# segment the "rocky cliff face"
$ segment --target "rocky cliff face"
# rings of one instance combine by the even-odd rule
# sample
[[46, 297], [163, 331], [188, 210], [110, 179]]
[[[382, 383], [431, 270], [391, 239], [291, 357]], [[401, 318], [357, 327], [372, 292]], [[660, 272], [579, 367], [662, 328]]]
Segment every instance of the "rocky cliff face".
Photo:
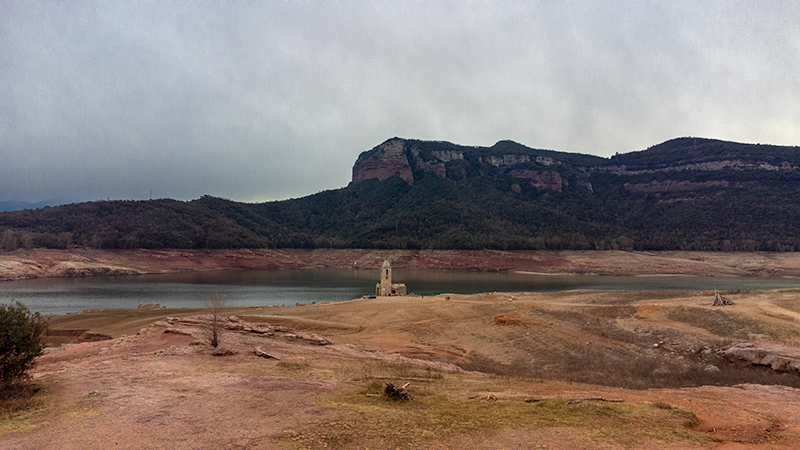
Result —
[[[533, 150], [509, 141], [503, 141], [502, 145], [510, 148], [498, 149], [498, 145], [490, 148], [464, 147], [442, 142], [432, 142], [392, 138], [372, 149], [361, 154], [353, 167], [352, 182], [354, 183], [373, 178], [383, 180], [392, 176], [398, 176], [410, 184], [414, 182], [414, 175], [422, 172], [431, 173], [443, 178], [460, 179], [466, 178], [470, 168], [477, 173], [486, 173], [480, 168], [488, 168], [511, 177], [525, 180], [532, 186], [539, 190], [550, 190], [562, 192], [563, 187], [569, 184], [556, 169], [563, 163], [551, 157], [538, 154]], [[577, 185], [591, 189], [591, 185], [585, 181], [578, 180]], [[521, 189], [517, 184], [515, 191]]]
[[405, 150], [405, 143], [403, 139], [394, 138], [387, 141], [367, 152], [361, 154], [353, 167], [352, 178], [352, 182], [356, 183], [368, 179], [375, 178], [383, 180], [396, 175], [409, 183], [413, 183], [413, 174]]
[[562, 192], [563, 181], [559, 173], [555, 171], [544, 171], [522, 170], [515, 170], [509, 173], [513, 177], [526, 180], [533, 186], [540, 190], [546, 189], [555, 191]]
[[719, 187], [720, 188], [727, 188], [731, 183], [725, 180], [719, 181], [692, 182], [688, 181], [677, 181], [667, 180], [662, 182], [654, 181], [647, 183], [642, 183], [634, 184], [625, 182], [624, 187], [627, 191], [631, 192], [652, 194], [659, 193], [671, 193], [685, 191], [693, 191], [698, 189]]
[[471, 147], [436, 141], [423, 141], [394, 138], [360, 155], [353, 169], [353, 183], [372, 178], [383, 180], [396, 175], [410, 184], [423, 173], [458, 181], [468, 178], [487, 177], [495, 180], [505, 178], [511, 191], [521, 195], [529, 186], [538, 191], [564, 192], [577, 189], [595, 194], [594, 186], [621, 185], [626, 192], [652, 196], [673, 202], [698, 200], [695, 194], [710, 195], [728, 190], [769, 186], [777, 179], [794, 179], [800, 171], [800, 152], [799, 148], [735, 143], [701, 138], [677, 138], [642, 151], [616, 155], [610, 159], [530, 148], [511, 141], [501, 141], [490, 147]]

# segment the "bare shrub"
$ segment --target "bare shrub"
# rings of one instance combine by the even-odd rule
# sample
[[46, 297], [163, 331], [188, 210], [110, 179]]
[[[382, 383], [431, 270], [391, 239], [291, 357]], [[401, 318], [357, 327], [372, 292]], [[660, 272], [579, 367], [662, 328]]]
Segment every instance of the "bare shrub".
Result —
[[206, 308], [211, 317], [209, 322], [204, 329], [205, 341], [215, 349], [221, 344], [225, 328], [223, 323], [222, 310], [227, 306], [227, 296], [216, 291], [207, 297], [205, 302]]

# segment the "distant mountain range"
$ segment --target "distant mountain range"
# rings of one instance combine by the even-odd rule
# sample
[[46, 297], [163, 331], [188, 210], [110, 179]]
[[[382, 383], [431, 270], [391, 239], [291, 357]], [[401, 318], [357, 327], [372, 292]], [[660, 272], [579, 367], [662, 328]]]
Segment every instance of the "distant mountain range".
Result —
[[48, 206], [53, 206], [62, 205], [70, 202], [55, 200], [49, 200], [40, 202], [32, 203], [20, 201], [0, 201], [0, 212], [9, 211], [16, 211], [28, 209], [37, 209], [42, 208]]
[[102, 248], [206, 248], [305, 247], [477, 249], [595, 249], [654, 250], [800, 251], [800, 148], [739, 143], [699, 138], [677, 138], [641, 151], [616, 155], [610, 158], [530, 148], [511, 141], [501, 141], [490, 147], [468, 147], [445, 142], [393, 138], [358, 156], [349, 186], [296, 199], [258, 204], [241, 203], [207, 196], [188, 202], [169, 200], [91, 202], [40, 209], [0, 213], [0, 246], [7, 249], [22, 246], [65, 247], [75, 245]]

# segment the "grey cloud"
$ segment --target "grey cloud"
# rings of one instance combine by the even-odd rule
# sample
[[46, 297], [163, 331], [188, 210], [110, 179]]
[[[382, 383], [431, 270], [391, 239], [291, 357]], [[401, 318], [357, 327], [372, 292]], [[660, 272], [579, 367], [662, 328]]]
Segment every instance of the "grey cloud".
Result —
[[199, 2], [64, 3], [4, 2], [0, 6], [0, 200], [146, 198], [150, 195], [187, 199], [209, 194], [247, 201], [295, 197], [346, 185], [357, 154], [393, 136], [446, 140], [469, 145], [487, 145], [509, 138], [530, 146], [603, 155], [637, 150], [673, 137], [688, 135], [789, 145], [800, 144], [800, 87], [793, 79], [800, 69], [799, 6], [781, 2], [613, 2], [548, 2], [344, 2], [332, 3], [264, 2], [211, 3]]

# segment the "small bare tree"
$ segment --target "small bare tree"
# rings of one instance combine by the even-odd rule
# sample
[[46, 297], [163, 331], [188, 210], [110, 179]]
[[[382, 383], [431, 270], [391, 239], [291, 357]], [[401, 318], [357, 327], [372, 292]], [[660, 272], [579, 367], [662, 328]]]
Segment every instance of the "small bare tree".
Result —
[[227, 304], [227, 299], [225, 295], [216, 291], [207, 297], [205, 304], [211, 318], [204, 331], [205, 333], [206, 342], [216, 349], [219, 346], [222, 340], [222, 336], [224, 332], [224, 327], [222, 321], [222, 310]]

